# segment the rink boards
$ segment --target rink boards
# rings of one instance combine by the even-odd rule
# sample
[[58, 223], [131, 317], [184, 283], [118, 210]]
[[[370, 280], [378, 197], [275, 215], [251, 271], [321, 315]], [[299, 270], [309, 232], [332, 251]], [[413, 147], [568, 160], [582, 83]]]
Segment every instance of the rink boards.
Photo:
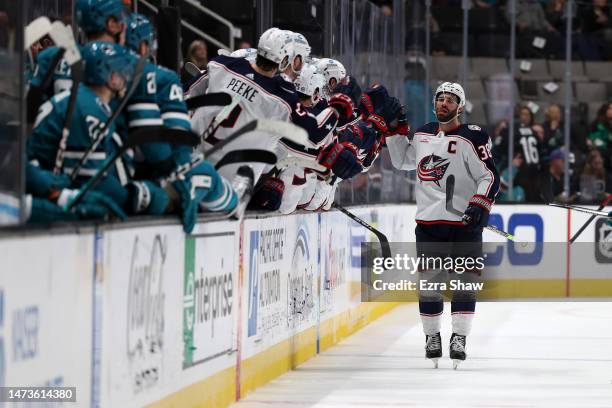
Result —
[[[15, 234], [0, 238], [0, 248], [5, 256], [0, 277], [0, 386], [76, 385], [78, 406], [224, 406], [329, 347], [394, 307], [394, 303], [360, 303], [360, 243], [376, 239], [368, 232], [337, 211], [321, 214], [299, 214], [282, 217], [249, 218], [241, 222], [209, 221], [198, 224], [194, 233], [186, 237], [179, 225], [171, 221], [123, 224], [41, 234]], [[513, 266], [494, 276], [496, 298], [588, 296], [612, 296], [612, 254], [608, 259], [610, 230], [595, 222], [581, 235], [582, 242], [601, 240], [593, 254], [570, 249], [551, 259], [540, 257], [538, 262], [552, 265], [534, 276], [533, 254], [518, 254], [487, 231], [484, 240], [500, 242], [494, 252], [500, 264]], [[541, 206], [496, 206], [490, 222], [528, 241], [563, 242], [588, 218]], [[414, 241], [414, 206], [383, 206], [353, 210], [378, 228], [393, 242]]]

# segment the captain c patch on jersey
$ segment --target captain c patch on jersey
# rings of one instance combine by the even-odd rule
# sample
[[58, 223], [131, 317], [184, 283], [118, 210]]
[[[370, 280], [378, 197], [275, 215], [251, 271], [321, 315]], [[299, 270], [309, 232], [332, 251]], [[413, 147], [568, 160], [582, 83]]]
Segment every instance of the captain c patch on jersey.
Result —
[[431, 181], [435, 183], [438, 187], [440, 186], [439, 182], [443, 177], [450, 163], [449, 159], [445, 158], [432, 154], [422, 158], [417, 167], [417, 171], [418, 177], [421, 182], [427, 181]]

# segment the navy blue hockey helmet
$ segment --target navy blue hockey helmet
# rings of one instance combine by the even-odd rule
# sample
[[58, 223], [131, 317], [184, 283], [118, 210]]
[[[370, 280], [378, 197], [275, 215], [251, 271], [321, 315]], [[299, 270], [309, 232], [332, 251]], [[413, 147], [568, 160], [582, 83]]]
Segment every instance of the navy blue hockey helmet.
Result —
[[156, 38], [153, 26], [149, 19], [144, 15], [137, 13], [132, 13], [127, 16], [126, 23], [125, 41], [127, 47], [137, 52], [141, 43], [145, 40], [153, 52], [156, 48]]
[[121, 0], [77, 0], [75, 6], [75, 10], [77, 25], [87, 34], [106, 31], [106, 24], [109, 17], [113, 17], [120, 21], [124, 19], [125, 8]]
[[82, 47], [81, 52], [82, 57], [85, 62], [85, 69], [84, 82], [91, 85], [106, 85], [112, 73], [117, 73], [122, 76], [125, 81], [129, 82], [132, 78], [135, 66], [135, 60], [130, 54], [128, 50], [120, 45], [108, 42], [96, 41], [87, 44]]

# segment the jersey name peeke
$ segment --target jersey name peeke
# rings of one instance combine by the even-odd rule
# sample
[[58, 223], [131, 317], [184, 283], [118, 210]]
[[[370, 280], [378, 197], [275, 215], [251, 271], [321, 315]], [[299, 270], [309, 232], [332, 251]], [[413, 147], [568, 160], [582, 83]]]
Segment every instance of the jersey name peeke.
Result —
[[232, 78], [226, 88], [239, 95], [243, 97], [250, 102], [253, 102], [253, 99], [259, 92], [254, 88], [247, 83], [235, 78]]

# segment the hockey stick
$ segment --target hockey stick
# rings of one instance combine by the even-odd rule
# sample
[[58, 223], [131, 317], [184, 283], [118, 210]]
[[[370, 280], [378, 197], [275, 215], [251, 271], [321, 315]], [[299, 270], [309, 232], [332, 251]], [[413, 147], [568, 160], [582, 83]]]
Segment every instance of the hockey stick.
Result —
[[186, 62], [184, 66], [185, 71], [193, 77], [194, 77], [203, 73], [204, 71], [199, 69], [194, 63], [190, 62]]
[[69, 210], [81, 200], [102, 178], [111, 167], [127, 150], [137, 146], [149, 143], [168, 143], [192, 146], [198, 145], [198, 139], [196, 135], [190, 132], [180, 129], [167, 128], [159, 126], [157, 127], [151, 127], [141, 128], [131, 133], [125, 143], [110, 157], [105, 162], [99, 170], [80, 189], [76, 196], [66, 205], [65, 209]]
[[68, 137], [69, 137], [73, 114], [76, 103], [78, 92], [78, 88], [81, 81], [82, 69], [82, 64], [78, 60], [71, 68], [72, 81], [70, 98], [68, 104], [60, 141], [57, 152], [53, 173], [57, 175], [60, 174], [63, 167], [64, 155], [66, 149]]
[[181, 166], [166, 179], [166, 182], [170, 182], [179, 178], [201, 163], [205, 158], [210, 156], [237, 139], [247, 133], [255, 131], [259, 131], [273, 134], [275, 138], [279, 139], [288, 135], [292, 139], [301, 140], [309, 138], [306, 130], [291, 123], [265, 119], [255, 119], [248, 123], [226, 138], [221, 140], [210, 148], [202, 153], [196, 154], [192, 157], [191, 161]]
[[[570, 242], [571, 245], [578, 237], [587, 227], [596, 217], [596, 215], [591, 215], [589, 218], [575, 234], [571, 238], [569, 242]], [[608, 204], [612, 199], [612, 194], [610, 195], [609, 195], [603, 200], [598, 208], [598, 210], [603, 210]]]
[[571, 205], [552, 203], [548, 203], [549, 206], [551, 206], [573, 210], [580, 212], [591, 214], [595, 216], [600, 216], [609, 218], [608, 212], [599, 210], [595, 210], [583, 207]]
[[357, 216], [342, 206], [336, 203], [332, 203], [332, 207], [337, 209], [344, 214], [356, 222], [376, 235], [380, 243], [382, 252], [382, 256], [385, 258], [391, 258], [392, 256], [388, 239], [387, 239], [386, 235], [381, 232]]
[[71, 180], [75, 180], [79, 171], [88, 159], [91, 154], [97, 149], [101, 142], [105, 139], [107, 130], [114, 122], [125, 107], [127, 105], [128, 101], [138, 86], [141, 78], [146, 60], [146, 57], [142, 56], [139, 59], [136, 65], [134, 77], [131, 85], [129, 89], [125, 94], [117, 108], [112, 114], [110, 118], [105, 122], [100, 131], [98, 137], [84, 154], [75, 166], [71, 175], [70, 176]]
[[[453, 214], [461, 217], [464, 224], [466, 223], [465, 218], [465, 214], [458, 210], [454, 208], [452, 203], [453, 199], [454, 191], [455, 179], [454, 175], [448, 175], [446, 182], [446, 207], [447, 211]], [[511, 241], [519, 243], [524, 247], [527, 246], [527, 242], [519, 240], [513, 235], [501, 230], [496, 227], [492, 225], [486, 225], [485, 228]]]
[[226, 106], [232, 103], [232, 97], [228, 94], [224, 92], [219, 92], [217, 93], [209, 93], [200, 95], [190, 98], [185, 101], [187, 106], [187, 110], [194, 110], [201, 107], [210, 106]]

